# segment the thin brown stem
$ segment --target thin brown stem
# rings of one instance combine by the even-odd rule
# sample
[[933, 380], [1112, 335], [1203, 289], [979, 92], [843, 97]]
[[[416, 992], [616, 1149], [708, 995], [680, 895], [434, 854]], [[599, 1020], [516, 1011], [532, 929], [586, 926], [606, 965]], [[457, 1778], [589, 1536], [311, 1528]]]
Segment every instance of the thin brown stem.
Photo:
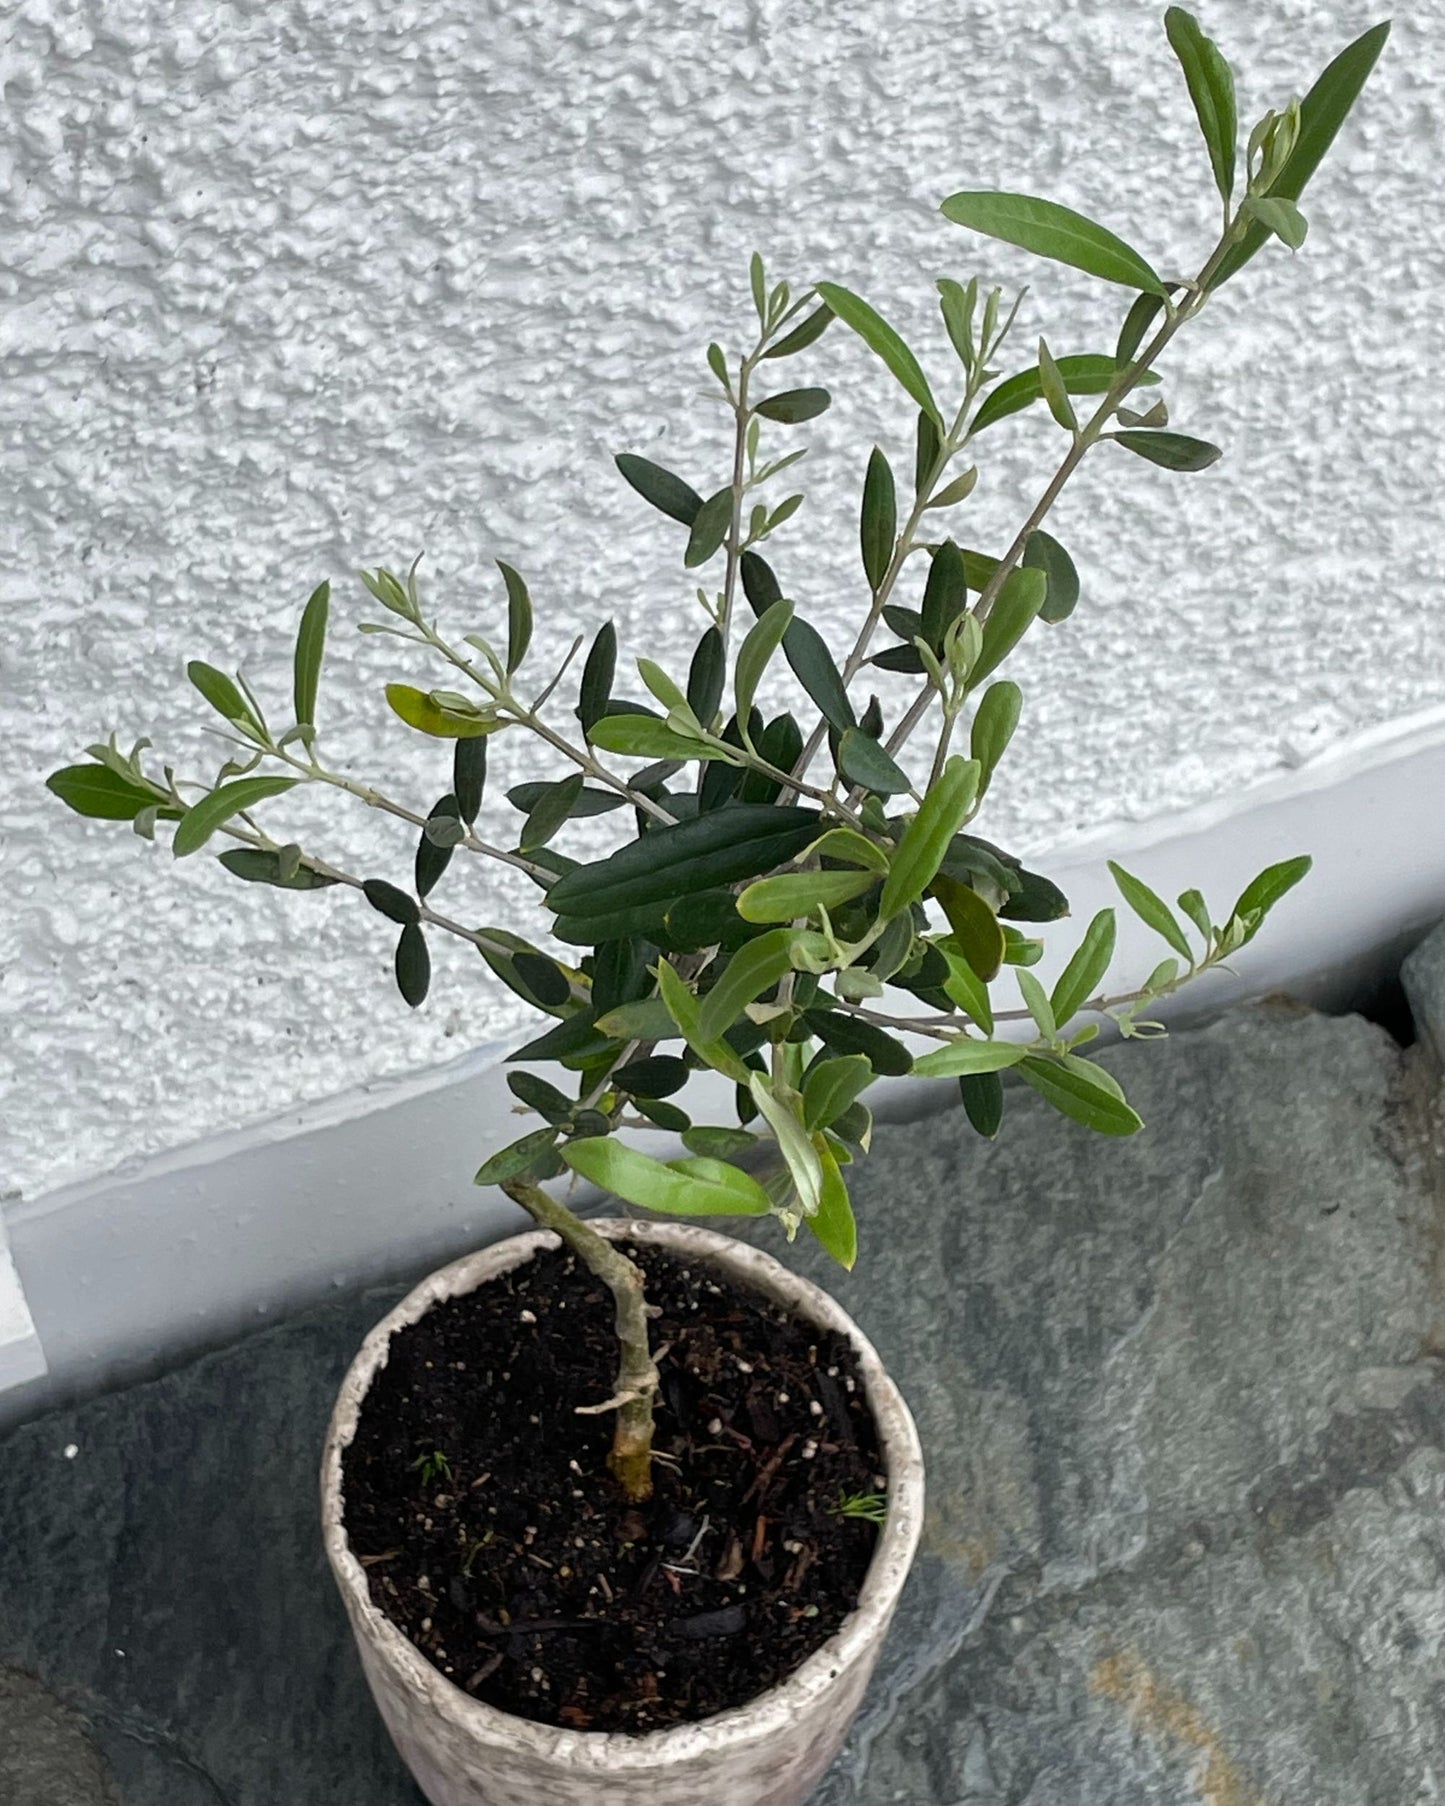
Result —
[[618, 1363], [613, 1397], [593, 1410], [615, 1409], [616, 1420], [609, 1466], [630, 1500], [641, 1503], [651, 1496], [654, 1405], [660, 1382], [651, 1349], [643, 1275], [639, 1267], [606, 1238], [539, 1187], [521, 1180], [506, 1181], [501, 1188], [542, 1227], [554, 1232], [613, 1295], [618, 1343]]

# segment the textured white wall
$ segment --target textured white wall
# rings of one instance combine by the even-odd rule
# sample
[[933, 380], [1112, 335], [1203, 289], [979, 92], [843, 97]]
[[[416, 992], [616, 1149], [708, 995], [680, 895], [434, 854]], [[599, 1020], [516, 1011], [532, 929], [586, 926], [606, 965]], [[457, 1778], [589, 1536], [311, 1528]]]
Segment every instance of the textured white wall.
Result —
[[[209, 755], [180, 672], [186, 655], [244, 667], [264, 694], [287, 695], [287, 636], [318, 578], [336, 578], [342, 611], [365, 612], [351, 569], [425, 552], [430, 597], [457, 633], [497, 618], [496, 554], [524, 569], [545, 616], [538, 646], [553, 653], [609, 611], [634, 649], [681, 659], [699, 624], [674, 531], [622, 488], [609, 454], [651, 452], [707, 491], [724, 476], [725, 418], [697, 400], [708, 338], [736, 344], [747, 318], [745, 259], [758, 246], [777, 275], [841, 279], [887, 307], [943, 382], [952, 362], [930, 299], [937, 273], [1033, 283], [1017, 333], [1019, 363], [1042, 326], [1057, 352], [1109, 348], [1119, 312], [1113, 291], [963, 235], [935, 213], [953, 188], [997, 185], [1046, 194], [1108, 220], [1170, 272], [1197, 262], [1215, 217], [1203, 151], [1153, 4], [888, 0], [616, 0], [394, 1], [20, 0], [0, 52], [0, 429], [3, 433], [0, 868], [0, 1190], [27, 1193], [459, 1051], [515, 1026], [513, 1002], [463, 948], [438, 946], [433, 1002], [409, 1017], [390, 988], [388, 926], [347, 895], [282, 897], [65, 814], [39, 786], [44, 773], [112, 726], [149, 733], [185, 767]], [[1087, 586], [1073, 623], [1035, 637], [1019, 658], [1031, 744], [991, 807], [990, 832], [1036, 850], [1113, 816], [1138, 820], [1248, 785], [1300, 745], [1390, 719], [1441, 696], [1440, 303], [1445, 234], [1436, 200], [1444, 72], [1426, 9], [1397, 21], [1386, 63], [1307, 201], [1313, 232], [1304, 254], [1263, 253], [1169, 361], [1174, 422], [1219, 440], [1227, 459], [1204, 477], [1166, 477], [1116, 452], [1083, 473], [1056, 515]], [[777, 369], [835, 390], [804, 470], [811, 499], [776, 548], [804, 609], [840, 640], [857, 605], [855, 490], [875, 437], [907, 464], [908, 411], [879, 368], [836, 327], [815, 352]], [[336, 632], [321, 714], [333, 759], [424, 807], [447, 786], [445, 753], [389, 726], [380, 685], [407, 670], [402, 648]], [[1281, 101], [1372, 16], [1325, 0], [1214, 0], [1203, 19], [1238, 64], [1247, 117]], [[1039, 486], [1053, 430], [1033, 420], [996, 429], [967, 538], [996, 546]], [[306, 843], [362, 871], [406, 880], [411, 835], [345, 802], [285, 802]], [[457, 914], [527, 927], [531, 893], [471, 869], [444, 882]]]

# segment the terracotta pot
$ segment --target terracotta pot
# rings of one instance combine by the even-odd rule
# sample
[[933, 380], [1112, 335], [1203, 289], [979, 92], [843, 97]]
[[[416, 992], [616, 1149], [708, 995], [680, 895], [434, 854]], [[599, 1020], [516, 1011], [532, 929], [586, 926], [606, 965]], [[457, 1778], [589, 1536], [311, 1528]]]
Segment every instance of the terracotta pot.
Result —
[[648, 1242], [714, 1266], [809, 1321], [846, 1333], [857, 1351], [888, 1477], [889, 1512], [856, 1609], [832, 1637], [780, 1684], [744, 1705], [693, 1723], [642, 1735], [570, 1731], [532, 1722], [476, 1701], [443, 1676], [372, 1603], [363, 1569], [349, 1548], [343, 1524], [342, 1459], [373, 1376], [386, 1362], [390, 1336], [443, 1299], [464, 1294], [558, 1242], [549, 1232], [523, 1234], [442, 1268], [419, 1286], [370, 1333], [343, 1382], [328, 1433], [321, 1474], [325, 1545], [378, 1707], [403, 1759], [434, 1806], [795, 1806], [807, 1798], [845, 1737], [881, 1648], [920, 1535], [924, 1498], [922, 1456], [911, 1415], [871, 1346], [832, 1298], [769, 1256], [712, 1231], [691, 1226], [629, 1221], [595, 1222], [601, 1233]]

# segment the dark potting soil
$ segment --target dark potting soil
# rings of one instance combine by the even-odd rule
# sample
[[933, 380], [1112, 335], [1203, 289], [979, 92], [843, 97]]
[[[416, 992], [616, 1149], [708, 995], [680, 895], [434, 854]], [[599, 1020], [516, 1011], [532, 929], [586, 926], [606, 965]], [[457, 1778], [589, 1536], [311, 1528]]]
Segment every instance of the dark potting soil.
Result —
[[876, 1504], [884, 1486], [874, 1424], [851, 1345], [715, 1274], [648, 1247], [629, 1248], [647, 1275], [662, 1382], [652, 1501], [631, 1506], [606, 1469], [612, 1416], [577, 1414], [611, 1395], [615, 1358], [610, 1295], [569, 1253], [548, 1251], [467, 1296], [441, 1303], [392, 1339], [387, 1365], [374, 1378], [344, 1463], [345, 1520], [351, 1545], [367, 1571], [373, 1601], [455, 1684], [497, 1708], [549, 1724], [589, 1730], [647, 1732], [738, 1706], [780, 1681], [837, 1630], [856, 1603], [877, 1539], [876, 1523], [853, 1513]]

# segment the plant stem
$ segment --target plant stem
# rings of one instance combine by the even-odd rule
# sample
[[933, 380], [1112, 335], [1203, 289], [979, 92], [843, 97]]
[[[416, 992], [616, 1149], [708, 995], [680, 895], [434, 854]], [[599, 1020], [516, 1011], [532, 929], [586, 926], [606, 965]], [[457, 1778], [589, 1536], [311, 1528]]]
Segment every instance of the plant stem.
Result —
[[[302, 761], [282, 747], [273, 745], [266, 749], [269, 754], [301, 773], [307, 780], [322, 783], [341, 790], [374, 808], [424, 829], [428, 818], [386, 796], [374, 788], [328, 770], [312, 757]], [[470, 828], [463, 839], [455, 844], [474, 854], [495, 859], [522, 871], [545, 885], [554, 881], [555, 875], [519, 853], [500, 848], [482, 840]]]
[[[1234, 243], [1242, 214], [1228, 227], [1190, 289], [1189, 299], [1166, 314], [1165, 323], [1128, 368], [1119, 374], [1084, 427], [1078, 431], [1060, 465], [988, 581], [972, 611], [981, 622], [986, 621], [995, 601], [1026, 549], [1029, 538], [1047, 516], [1071, 476], [1100, 437], [1116, 411], [1184, 324], [1198, 313], [1209, 297], [1209, 282]], [[930, 707], [934, 692], [931, 686], [921, 691], [888, 740], [886, 751], [894, 755], [906, 742]]]
[[604, 767], [590, 752], [575, 746], [543, 720], [537, 712], [509, 693], [502, 694], [471, 660], [451, 646], [432, 626], [419, 619], [417, 623], [427, 643], [495, 700], [521, 725], [525, 725], [590, 776], [628, 799], [633, 805], [661, 822], [671, 824], [675, 818], [652, 798], [628, 785], [626, 781]]
[[503, 1183], [502, 1190], [530, 1214], [538, 1226], [554, 1231], [613, 1295], [619, 1354], [614, 1395], [605, 1405], [588, 1410], [617, 1410], [609, 1467], [631, 1501], [642, 1502], [651, 1497], [655, 1399], [660, 1381], [651, 1350], [642, 1270], [613, 1244], [538, 1186], [519, 1179]]
[[766, 337], [758, 348], [739, 362], [738, 389], [734, 404], [735, 420], [734, 451], [732, 475], [732, 515], [726, 546], [726, 565], [722, 605], [718, 622], [725, 654], [728, 647], [741, 553], [743, 501], [746, 484], [745, 458], [748, 426], [752, 415], [748, 406], [748, 387], [754, 365], [766, 341]]
[[[467, 941], [479, 949], [509, 958], [514, 949], [480, 931], [471, 929], [436, 911], [424, 900], [418, 900], [420, 921]], [[364, 880], [316, 855], [302, 852], [300, 864], [320, 876], [359, 891], [364, 891]], [[258, 831], [248, 831], [232, 822], [222, 825], [219, 832], [245, 845], [276, 852], [280, 843]], [[581, 1000], [588, 994], [573, 983], [573, 996]]]

